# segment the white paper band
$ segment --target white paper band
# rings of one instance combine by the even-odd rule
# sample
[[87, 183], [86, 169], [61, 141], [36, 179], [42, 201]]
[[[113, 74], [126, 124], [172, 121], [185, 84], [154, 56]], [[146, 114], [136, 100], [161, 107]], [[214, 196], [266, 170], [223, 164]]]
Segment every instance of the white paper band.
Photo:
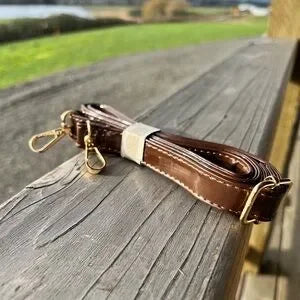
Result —
[[149, 126], [142, 123], [134, 123], [125, 129], [122, 134], [121, 149], [121, 156], [131, 160], [139, 164], [143, 161], [144, 150], [145, 142], [146, 138], [151, 134], [155, 132], [160, 131], [160, 129]]

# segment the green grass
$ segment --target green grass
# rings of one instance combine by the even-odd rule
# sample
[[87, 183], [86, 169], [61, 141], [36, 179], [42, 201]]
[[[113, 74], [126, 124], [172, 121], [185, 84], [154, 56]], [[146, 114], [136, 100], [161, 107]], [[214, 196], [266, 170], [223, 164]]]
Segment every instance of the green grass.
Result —
[[7, 24], [14, 21], [12, 20], [14, 19], [0, 19], [0, 24]]
[[187, 9], [191, 12], [203, 15], [215, 15], [219, 14], [223, 15], [231, 12], [231, 7], [190, 7]]
[[137, 25], [98, 30], [94, 30], [77, 33], [37, 39], [23, 42], [18, 42], [0, 46], [0, 88], [4, 88], [69, 68], [79, 67], [97, 62], [107, 58], [116, 57], [126, 54], [131, 54], [154, 50], [170, 48], [216, 40], [229, 39], [253, 36], [262, 34], [265, 29], [265, 23], [252, 20], [242, 24], [236, 23], [194, 23]]

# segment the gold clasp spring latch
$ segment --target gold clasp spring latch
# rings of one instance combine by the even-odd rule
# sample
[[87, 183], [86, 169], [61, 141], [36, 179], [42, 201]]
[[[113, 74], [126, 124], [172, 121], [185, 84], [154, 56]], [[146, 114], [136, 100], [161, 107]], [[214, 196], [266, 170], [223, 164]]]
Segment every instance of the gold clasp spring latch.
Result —
[[[44, 152], [54, 145], [70, 132], [72, 126], [70, 118], [69, 118], [72, 111], [65, 111], [61, 116], [61, 127], [51, 130], [40, 133], [31, 137], [29, 141], [29, 146], [32, 151], [40, 153]], [[97, 147], [95, 146], [91, 131], [91, 125], [89, 120], [86, 121], [88, 134], [84, 137], [85, 149], [85, 164], [87, 169], [89, 173], [93, 174], [97, 174], [105, 167], [106, 163], [103, 157]], [[36, 144], [42, 139], [46, 139], [46, 143], [45, 141], [40, 147]]]
[[106, 163], [106, 162], [102, 155], [96, 146], [95, 146], [91, 131], [91, 125], [89, 120], [86, 121], [88, 133], [84, 138], [85, 146], [85, 164], [87, 169], [89, 173], [93, 174], [97, 174], [105, 167]]
[[289, 187], [286, 192], [287, 194], [292, 184], [292, 182], [288, 179], [283, 180], [279, 182], [272, 176], [267, 176], [264, 180], [260, 182], [253, 188], [248, 197], [244, 208], [240, 216], [240, 220], [243, 224], [258, 223], [260, 223], [255, 219], [248, 219], [248, 217], [256, 199], [261, 191], [267, 188], [273, 189], [278, 186], [284, 185], [288, 185]]
[[[71, 121], [67, 120], [70, 115], [72, 111], [68, 110], [61, 114], [61, 126], [62, 127], [51, 130], [40, 133], [31, 137], [29, 141], [29, 145], [30, 149], [34, 152], [38, 152], [39, 153], [44, 152], [54, 145], [70, 132], [71, 125], [67, 123]], [[47, 141], [41, 146], [37, 146], [38, 141], [46, 138]]]

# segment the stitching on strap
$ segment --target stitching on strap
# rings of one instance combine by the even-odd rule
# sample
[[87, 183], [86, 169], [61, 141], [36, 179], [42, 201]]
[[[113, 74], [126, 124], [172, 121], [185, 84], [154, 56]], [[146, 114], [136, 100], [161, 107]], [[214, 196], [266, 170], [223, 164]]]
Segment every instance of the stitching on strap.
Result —
[[219, 180], [214, 177], [203, 172], [201, 172], [188, 162], [185, 161], [159, 148], [149, 144], [146, 146], [152, 147], [150, 148], [156, 149], [156, 150], [169, 156], [170, 157], [174, 158], [176, 160], [187, 164], [192, 168], [204, 176], [205, 176], [217, 182], [225, 185], [228, 186], [235, 188], [235, 189], [245, 191], [247, 194], [247, 196], [249, 192], [247, 189], [241, 188], [237, 186], [227, 183], [223, 181]]
[[[216, 208], [224, 210], [228, 210], [228, 209], [205, 198], [194, 191], [187, 186], [182, 182], [174, 177], [159, 169], [155, 167], [148, 163], [144, 162], [142, 163], [144, 164], [155, 171], [161, 174], [162, 174], [178, 184], [187, 190], [197, 198], [200, 200], [205, 202]], [[240, 212], [238, 211], [230, 210], [233, 212], [238, 213]]]
[[236, 163], [240, 163], [243, 167], [247, 167], [242, 161], [236, 158], [236, 159], [233, 158], [228, 155], [215, 152], [216, 151], [204, 150], [191, 147], [187, 148], [185, 148], [193, 152], [198, 153], [204, 153], [216, 155], [224, 157], [229, 159], [230, 160], [232, 161], [230, 162]]

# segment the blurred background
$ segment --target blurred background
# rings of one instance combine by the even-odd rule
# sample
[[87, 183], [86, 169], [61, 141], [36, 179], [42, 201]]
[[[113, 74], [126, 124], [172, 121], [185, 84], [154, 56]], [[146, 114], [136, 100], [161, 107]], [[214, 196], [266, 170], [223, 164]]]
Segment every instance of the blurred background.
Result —
[[[67, 59], [68, 55], [78, 52], [76, 46], [82, 35], [73, 35], [67, 39], [72, 48], [49, 53], [49, 47], [53, 50], [52, 42], [59, 42], [63, 43], [67, 41], [62, 39], [44, 39], [42, 44], [30, 43], [23, 44], [22, 55], [33, 61], [37, 58], [30, 50], [30, 45], [35, 44], [39, 51], [39, 63], [43, 62], [38, 72], [35, 67], [18, 69], [14, 72], [5, 73], [1, 78], [0, 87], [3, 88], [73, 66], [79, 66], [117, 55], [171, 47], [217, 39], [244, 37], [261, 34], [265, 31], [267, 17], [270, 11], [269, 6], [271, 0], [127, 0], [15, 0], [0, 0], [0, 44], [7, 44], [11, 42], [53, 35], [57, 36], [65, 33], [104, 28], [126, 25], [135, 25], [126, 29], [102, 32], [97, 33], [103, 37], [101, 44], [94, 38], [98, 36], [94, 30], [85, 33], [86, 42], [94, 41], [92, 52], [80, 56], [76, 61]], [[3, 49], [1, 57], [2, 72], [7, 71], [3, 62], [7, 60], [8, 56], [3, 54]], [[124, 33], [128, 44], [120, 46], [120, 32]], [[19, 57], [14, 61], [18, 68], [21, 64], [19, 53], [15, 52]], [[210, 23], [210, 26], [199, 26], [199, 22]], [[159, 26], [142, 26], [146, 24], [166, 24]], [[100, 54], [94, 55], [101, 48]], [[223, 26], [229, 24], [233, 26]]]

